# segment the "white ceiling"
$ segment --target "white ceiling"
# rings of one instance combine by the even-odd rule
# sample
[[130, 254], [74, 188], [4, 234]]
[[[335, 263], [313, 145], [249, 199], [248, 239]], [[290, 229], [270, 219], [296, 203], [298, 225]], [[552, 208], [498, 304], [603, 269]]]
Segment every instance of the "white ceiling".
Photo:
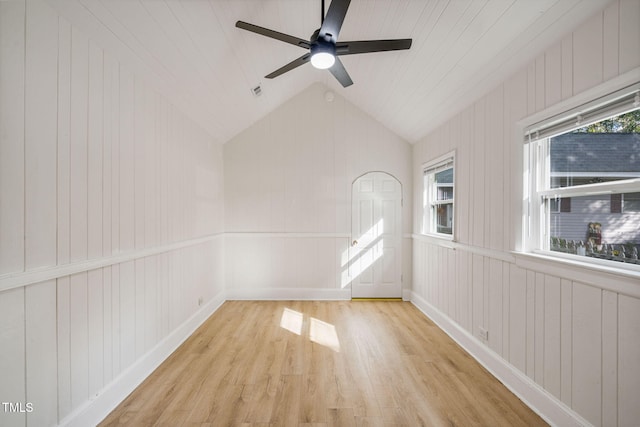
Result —
[[[236, 28], [235, 21], [240, 20], [306, 39], [320, 26], [320, 0], [48, 0], [55, 8], [124, 63], [133, 68], [212, 134], [220, 142], [225, 142], [314, 82], [321, 82], [368, 113], [397, 134], [412, 143], [493, 87], [606, 4], [605, 0], [352, 0], [338, 40], [413, 38], [411, 50], [345, 56], [341, 58], [355, 84], [344, 89], [329, 72], [314, 69], [309, 63], [272, 80], [264, 79], [265, 75], [303, 54], [303, 49]], [[254, 97], [250, 89], [258, 84], [262, 85], [262, 96]]]

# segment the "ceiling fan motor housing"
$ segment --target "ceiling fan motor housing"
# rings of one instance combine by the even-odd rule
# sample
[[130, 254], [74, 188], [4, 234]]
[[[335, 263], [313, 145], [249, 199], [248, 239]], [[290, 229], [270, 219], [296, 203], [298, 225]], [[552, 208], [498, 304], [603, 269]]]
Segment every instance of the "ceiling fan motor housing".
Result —
[[317, 68], [328, 68], [332, 66], [335, 61], [336, 50], [334, 44], [326, 41], [320, 38], [313, 42], [310, 47], [311, 59], [312, 64]]

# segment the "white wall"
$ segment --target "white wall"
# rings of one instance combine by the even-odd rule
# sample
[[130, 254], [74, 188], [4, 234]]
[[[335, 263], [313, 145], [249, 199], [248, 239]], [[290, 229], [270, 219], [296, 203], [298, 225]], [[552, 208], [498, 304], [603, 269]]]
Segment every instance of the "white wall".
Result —
[[[227, 276], [228, 297], [235, 298], [350, 298], [349, 284], [343, 282], [343, 254], [347, 251], [351, 229], [351, 185], [357, 177], [369, 171], [385, 171], [395, 176], [402, 183], [405, 202], [403, 210], [403, 229], [408, 238], [411, 228], [411, 146], [336, 93], [332, 103], [325, 100], [327, 88], [321, 84], [314, 84], [227, 143], [224, 148]], [[409, 283], [411, 254], [410, 238], [404, 239], [405, 282]]]
[[33, 405], [30, 413], [7, 413], [0, 407], [0, 426], [52, 425], [82, 411], [115, 383], [137, 369], [154, 350], [164, 346], [165, 352], [189, 335], [184, 326], [206, 307], [223, 298], [223, 184], [222, 147], [211, 143], [211, 138], [135, 74], [39, 0], [0, 1], [0, 379], [0, 401]]
[[[518, 121], [630, 72], [640, 76], [640, 3], [636, 0], [613, 1], [605, 10], [583, 23], [540, 55], [526, 67], [467, 108], [414, 146], [414, 221], [413, 296], [418, 306], [440, 318], [449, 332], [472, 346], [482, 342], [478, 355], [486, 350], [501, 361], [505, 368], [527, 377], [592, 424], [600, 426], [637, 426], [640, 415], [637, 397], [640, 393], [640, 290], [637, 278], [605, 273], [601, 274], [551, 261], [537, 261], [513, 253], [518, 237], [522, 191], [522, 143], [516, 132]], [[421, 232], [422, 164], [451, 150], [457, 151], [456, 189], [457, 243], [448, 244], [416, 234]], [[478, 335], [480, 326], [488, 330], [488, 341], [482, 341]], [[531, 404], [537, 394], [521, 391]], [[558, 422], [557, 414], [546, 413], [547, 418]]]

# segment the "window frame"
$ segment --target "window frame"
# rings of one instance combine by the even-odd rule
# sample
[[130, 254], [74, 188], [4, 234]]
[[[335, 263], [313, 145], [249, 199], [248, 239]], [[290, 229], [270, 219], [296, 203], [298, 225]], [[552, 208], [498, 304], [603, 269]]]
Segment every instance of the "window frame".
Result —
[[[454, 150], [423, 164], [422, 169], [423, 200], [422, 213], [422, 234], [447, 240], [455, 241], [457, 216], [456, 202], [456, 152]], [[442, 201], [435, 200], [436, 203], [432, 203], [430, 196], [431, 192], [431, 187], [427, 182], [427, 177], [443, 171], [448, 169], [452, 169], [453, 177], [452, 190], [453, 198]], [[451, 221], [451, 233], [443, 233], [437, 231], [437, 216], [432, 215], [432, 205], [450, 205], [452, 210]], [[450, 163], [451, 167], [447, 167]]]
[[[640, 272], [640, 265], [590, 257], [586, 259], [581, 255], [560, 253], [550, 249], [551, 214], [549, 201], [554, 198], [565, 198], [638, 192], [640, 185], [640, 177], [600, 183], [576, 185], [568, 187], [551, 188], [549, 141], [553, 136], [560, 135], [619, 114], [638, 109], [640, 96], [640, 82], [637, 81], [621, 89], [613, 90], [600, 97], [595, 96], [586, 102], [553, 115], [549, 114], [533, 124], [519, 127], [524, 140], [522, 155], [524, 172], [523, 177], [523, 208], [522, 239], [518, 250], [522, 252], [552, 257], [560, 261], [583, 262], [591, 266], [601, 266], [618, 270]], [[636, 96], [632, 108], [624, 107], [620, 101], [623, 96], [628, 100], [630, 95]], [[587, 109], [589, 120], [584, 120], [579, 111]], [[566, 126], [567, 121], [574, 119], [574, 126]], [[546, 134], [540, 138], [540, 130]], [[610, 114], [605, 111], [615, 111]], [[560, 126], [564, 121], [565, 127]]]

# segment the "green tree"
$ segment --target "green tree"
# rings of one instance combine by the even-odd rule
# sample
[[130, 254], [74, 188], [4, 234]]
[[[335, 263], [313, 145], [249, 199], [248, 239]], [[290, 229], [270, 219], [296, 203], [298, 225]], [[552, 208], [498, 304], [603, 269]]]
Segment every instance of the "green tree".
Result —
[[640, 133], [640, 109], [639, 109], [609, 119], [603, 120], [575, 130], [574, 133]]

